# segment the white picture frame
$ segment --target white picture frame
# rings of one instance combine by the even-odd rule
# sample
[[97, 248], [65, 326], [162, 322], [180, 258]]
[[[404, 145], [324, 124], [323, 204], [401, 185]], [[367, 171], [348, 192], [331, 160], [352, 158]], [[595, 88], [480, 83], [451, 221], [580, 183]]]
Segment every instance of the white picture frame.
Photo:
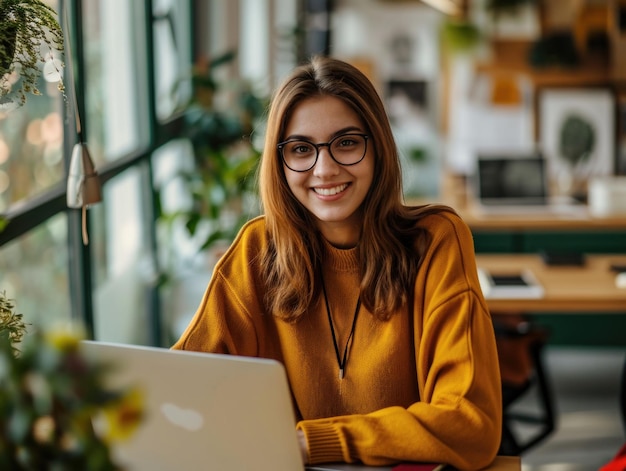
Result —
[[[547, 162], [548, 174], [554, 183], [567, 177], [578, 181], [585, 181], [594, 176], [614, 175], [616, 156], [616, 143], [615, 96], [609, 88], [543, 88], [538, 91], [538, 139], [539, 147]], [[581, 159], [574, 166], [563, 154], [562, 137], [565, 123], [573, 117], [577, 118], [585, 130], [593, 132], [593, 144], [589, 150], [587, 158]]]

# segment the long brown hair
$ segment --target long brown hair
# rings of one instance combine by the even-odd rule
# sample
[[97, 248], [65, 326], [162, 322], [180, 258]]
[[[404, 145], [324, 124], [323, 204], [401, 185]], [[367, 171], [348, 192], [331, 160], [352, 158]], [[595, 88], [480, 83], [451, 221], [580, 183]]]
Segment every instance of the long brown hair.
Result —
[[320, 291], [319, 275], [323, 252], [319, 233], [311, 215], [293, 195], [287, 183], [276, 145], [284, 139], [284, 131], [294, 109], [302, 100], [315, 96], [331, 96], [339, 98], [356, 112], [366, 126], [374, 152], [374, 180], [363, 203], [363, 227], [359, 246], [362, 304], [382, 320], [409, 300], [419, 263], [419, 255], [415, 252], [416, 219], [431, 209], [406, 207], [403, 203], [402, 180], [399, 156], [383, 103], [372, 84], [364, 74], [350, 64], [336, 59], [318, 56], [293, 71], [274, 94], [268, 116], [264, 150], [259, 172], [259, 188], [270, 243], [263, 256], [264, 278], [267, 282], [265, 300], [268, 311], [287, 320], [295, 320], [305, 313], [317, 298]]

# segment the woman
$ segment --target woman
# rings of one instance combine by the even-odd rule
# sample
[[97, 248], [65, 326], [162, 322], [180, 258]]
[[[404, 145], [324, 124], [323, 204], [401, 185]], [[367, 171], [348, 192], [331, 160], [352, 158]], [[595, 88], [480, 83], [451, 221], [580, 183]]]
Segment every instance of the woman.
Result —
[[265, 146], [259, 174], [259, 188], [265, 215], [248, 223], [218, 264], [196, 315], [174, 348], [270, 358], [280, 360], [286, 368], [298, 420], [297, 428], [305, 463], [362, 462], [368, 465], [382, 465], [405, 461], [445, 462], [463, 470], [478, 469], [491, 463], [499, 447], [501, 426], [500, 378], [492, 323], [478, 283], [471, 233], [457, 215], [446, 207], [404, 207], [399, 159], [384, 106], [370, 81], [355, 68], [339, 60], [318, 57], [293, 71], [274, 95], [268, 118]]

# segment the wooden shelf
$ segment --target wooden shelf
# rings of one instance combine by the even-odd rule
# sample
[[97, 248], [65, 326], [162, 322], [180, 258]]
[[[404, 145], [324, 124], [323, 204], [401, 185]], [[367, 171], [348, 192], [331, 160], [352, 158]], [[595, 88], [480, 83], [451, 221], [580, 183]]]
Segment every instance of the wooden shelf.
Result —
[[569, 68], [565, 67], [557, 67], [535, 68], [529, 63], [528, 59], [532, 45], [532, 41], [518, 40], [497, 40], [492, 42], [493, 58], [487, 62], [476, 62], [475, 71], [480, 74], [487, 74], [492, 76], [513, 75], [522, 75], [530, 79], [536, 87], [547, 86], [601, 86], [612, 85], [616, 80], [610, 67], [608, 57], [584, 57], [578, 66]]
[[488, 74], [493, 76], [506, 74], [507, 75], [522, 75], [531, 80], [534, 85], [538, 87], [545, 86], [587, 86], [612, 85], [614, 81], [611, 74], [606, 66], [588, 67], [580, 67], [569, 69], [556, 68], [542, 69], [534, 69], [529, 66], [509, 65], [505, 65], [494, 63], [478, 63], [475, 67], [476, 72], [482, 74]]

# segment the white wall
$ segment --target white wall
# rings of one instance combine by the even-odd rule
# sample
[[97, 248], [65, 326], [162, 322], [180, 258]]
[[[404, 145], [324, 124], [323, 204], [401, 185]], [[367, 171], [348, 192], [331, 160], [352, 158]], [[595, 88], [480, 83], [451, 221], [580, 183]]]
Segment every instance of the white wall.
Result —
[[[402, 159], [405, 193], [409, 196], [436, 196], [439, 192], [440, 171], [443, 160], [441, 140], [438, 129], [441, 106], [439, 28], [443, 16], [431, 7], [417, 3], [392, 4], [373, 0], [344, 0], [338, 2], [333, 18], [331, 45], [331, 50], [334, 56], [353, 62], [365, 68], [387, 105]], [[388, 85], [391, 80], [412, 81], [424, 85], [426, 92], [425, 103], [417, 104], [400, 95], [391, 100], [388, 91]], [[426, 150], [427, 159], [426, 163], [416, 163], [408, 157], [413, 147]]]
[[[480, 152], [526, 152], [534, 149], [532, 91], [530, 84], [521, 79], [518, 84], [522, 95], [522, 102], [514, 106], [495, 106], [489, 101], [493, 84], [489, 77], [476, 75], [474, 68], [475, 55], [487, 52], [484, 47], [470, 55], [457, 55], [450, 66], [447, 126], [446, 136], [441, 133], [443, 81], [439, 29], [445, 17], [431, 7], [417, 2], [400, 2], [395, 4], [378, 0], [344, 0], [338, 2], [334, 25], [333, 53], [344, 58], [356, 57], [372, 61], [374, 65], [374, 79], [384, 95], [384, 85], [389, 79], [399, 75], [428, 82], [428, 99], [427, 120], [417, 127], [416, 120], [408, 120], [405, 126], [397, 126], [399, 143], [408, 140], [427, 142], [437, 158], [439, 171], [443, 167], [466, 175], [473, 171], [476, 154]], [[502, 38], [528, 37], [537, 34], [538, 26], [530, 12], [525, 10], [513, 18], [502, 18], [496, 26], [484, 15], [480, 1], [474, 2], [476, 21], [486, 34], [496, 34]], [[409, 37], [413, 45], [410, 62], [403, 68], [394, 63], [391, 41], [401, 35]]]

